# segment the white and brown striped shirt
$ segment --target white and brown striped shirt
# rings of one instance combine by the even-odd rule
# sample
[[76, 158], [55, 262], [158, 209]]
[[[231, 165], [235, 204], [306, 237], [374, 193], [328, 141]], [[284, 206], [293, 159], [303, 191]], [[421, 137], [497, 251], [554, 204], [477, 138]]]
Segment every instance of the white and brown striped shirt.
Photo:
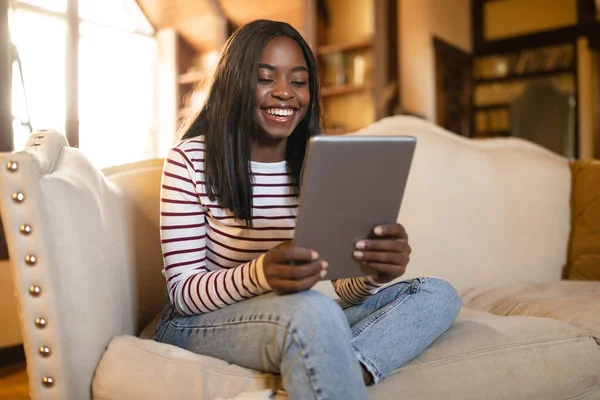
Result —
[[[253, 180], [253, 228], [247, 228], [242, 221], [235, 219], [231, 212], [208, 198], [206, 194], [204, 167], [204, 137], [183, 140], [170, 151], [165, 161], [162, 179], [160, 220], [161, 226], [161, 239], [164, 262], [163, 273], [167, 281], [167, 289], [171, 303], [180, 314], [189, 315], [206, 313], [249, 298], [271, 291], [263, 272], [263, 259], [266, 252], [282, 242], [293, 238], [298, 204], [298, 199], [294, 194], [292, 180], [285, 162], [271, 163], [251, 162]], [[354, 304], [359, 303], [375, 293], [381, 287], [371, 277], [333, 280], [333, 287], [342, 300]]]

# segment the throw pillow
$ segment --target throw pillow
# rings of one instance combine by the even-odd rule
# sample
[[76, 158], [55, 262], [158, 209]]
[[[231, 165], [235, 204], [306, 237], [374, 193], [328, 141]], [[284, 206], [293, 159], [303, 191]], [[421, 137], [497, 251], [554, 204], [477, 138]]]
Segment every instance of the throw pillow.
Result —
[[572, 183], [571, 204], [571, 231], [569, 249], [568, 279], [575, 280], [600, 280], [600, 160], [579, 160], [571, 162]]

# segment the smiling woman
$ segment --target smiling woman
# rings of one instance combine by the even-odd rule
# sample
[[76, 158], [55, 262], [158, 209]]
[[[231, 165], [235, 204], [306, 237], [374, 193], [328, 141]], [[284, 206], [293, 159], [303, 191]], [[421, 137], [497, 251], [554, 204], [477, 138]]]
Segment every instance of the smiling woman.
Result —
[[222, 206], [233, 211], [237, 218], [250, 224], [252, 209], [252, 178], [250, 160], [257, 162], [287, 161], [293, 185], [299, 182], [308, 138], [321, 133], [320, 109], [317, 78], [317, 65], [312, 51], [299, 32], [289, 25], [265, 20], [258, 20], [239, 29], [226, 44], [217, 66], [210, 91], [203, 108], [182, 138], [187, 139], [203, 136], [206, 143], [205, 168], [207, 196], [213, 201], [218, 196]]

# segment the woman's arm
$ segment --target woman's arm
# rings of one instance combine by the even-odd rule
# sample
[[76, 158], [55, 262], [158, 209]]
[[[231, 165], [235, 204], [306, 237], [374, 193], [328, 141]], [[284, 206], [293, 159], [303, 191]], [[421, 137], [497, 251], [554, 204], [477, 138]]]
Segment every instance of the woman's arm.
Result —
[[357, 278], [339, 279], [332, 281], [333, 288], [338, 296], [347, 303], [352, 304], [360, 304], [369, 298], [369, 297], [378, 292], [383, 285], [377, 282], [371, 277], [361, 277]]
[[165, 277], [170, 301], [178, 312], [185, 315], [203, 314], [267, 292], [271, 290], [264, 275], [263, 268], [264, 254], [252, 261], [240, 265], [232, 269], [209, 271], [206, 266], [206, 211], [200, 200], [195, 183], [198, 179], [199, 171], [195, 170], [191, 159], [181, 147], [176, 147], [170, 151], [165, 161], [162, 178], [160, 215], [161, 241], [164, 263], [163, 273]]

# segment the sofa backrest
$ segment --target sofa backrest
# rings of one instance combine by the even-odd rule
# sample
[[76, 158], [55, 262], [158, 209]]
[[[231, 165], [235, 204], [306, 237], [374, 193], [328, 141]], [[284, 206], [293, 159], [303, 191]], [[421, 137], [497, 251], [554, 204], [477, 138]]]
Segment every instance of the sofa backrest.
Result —
[[388, 117], [354, 134], [361, 135], [410, 135], [417, 138], [417, 147], [399, 219], [407, 227], [413, 252], [406, 276], [433, 275], [447, 279], [460, 291], [476, 285], [500, 285], [523, 281], [537, 282], [560, 279], [567, 257], [567, 250], [570, 227], [570, 172], [568, 160], [529, 142], [514, 138], [476, 140], [458, 136], [419, 118], [411, 117]]
[[20, 317], [27, 360], [31, 397], [35, 399], [85, 399], [91, 397], [91, 383], [95, 369], [111, 338], [116, 335], [127, 334], [136, 335], [160, 311], [165, 301], [158, 224], [161, 159], [106, 170], [106, 176], [77, 149], [69, 147], [63, 135], [52, 130], [32, 134], [24, 151], [0, 154], [0, 206], [20, 308]]

